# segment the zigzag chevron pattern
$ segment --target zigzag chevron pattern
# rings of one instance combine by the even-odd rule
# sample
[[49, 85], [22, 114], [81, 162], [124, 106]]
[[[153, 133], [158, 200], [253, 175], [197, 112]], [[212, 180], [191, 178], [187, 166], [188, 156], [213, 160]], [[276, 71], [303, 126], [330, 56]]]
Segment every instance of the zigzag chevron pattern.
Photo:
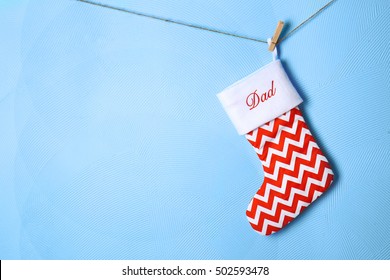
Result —
[[327, 190], [333, 180], [334, 175], [327, 160], [319, 148], [306, 124], [298, 107], [296, 107], [283, 115], [254, 130], [246, 135], [247, 140], [251, 143], [263, 164], [264, 172], [264, 182], [250, 203], [246, 212], [247, 217], [254, 230], [264, 235], [269, 235], [279, 230], [290, 222], [297, 216], [309, 205]]

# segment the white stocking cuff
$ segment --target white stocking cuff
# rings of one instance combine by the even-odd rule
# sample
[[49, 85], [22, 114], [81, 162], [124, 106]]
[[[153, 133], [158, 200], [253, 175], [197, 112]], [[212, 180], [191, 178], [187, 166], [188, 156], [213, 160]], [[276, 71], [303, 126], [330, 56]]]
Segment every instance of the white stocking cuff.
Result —
[[300, 104], [303, 101], [289, 79], [279, 59], [275, 60], [230, 86], [217, 95], [223, 107], [240, 135], [245, 134], [276, 118]]

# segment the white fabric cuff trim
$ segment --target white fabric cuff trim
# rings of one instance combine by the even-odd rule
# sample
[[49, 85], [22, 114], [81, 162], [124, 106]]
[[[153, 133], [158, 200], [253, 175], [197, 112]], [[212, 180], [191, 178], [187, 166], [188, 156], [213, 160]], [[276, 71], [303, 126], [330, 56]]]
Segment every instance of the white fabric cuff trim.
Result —
[[238, 133], [242, 135], [247, 133], [278, 117], [288, 111], [300, 104], [303, 101], [289, 79], [279, 59], [275, 60], [246, 77], [235, 83], [217, 95], [224, 109], [233, 123]]

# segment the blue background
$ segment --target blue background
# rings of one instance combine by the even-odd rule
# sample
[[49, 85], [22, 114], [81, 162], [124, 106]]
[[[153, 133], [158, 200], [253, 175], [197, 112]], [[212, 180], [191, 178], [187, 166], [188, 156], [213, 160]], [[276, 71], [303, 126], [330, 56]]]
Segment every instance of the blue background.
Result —
[[[252, 230], [245, 216], [246, 207], [264, 179], [261, 164], [245, 137], [237, 135], [215, 94], [272, 60], [264, 44], [156, 21], [68, 0], [52, 1], [0, 0], [0, 259], [390, 259], [390, 144], [389, 7], [390, 1], [353, 1], [339, 0], [281, 44], [279, 51], [285, 67], [304, 101], [301, 107], [312, 131], [332, 164], [337, 178], [330, 190], [285, 229], [269, 237], [260, 236]], [[287, 23], [285, 31], [290, 30], [327, 2], [323, 0], [213, 1], [204, 0], [124, 1], [104, 1], [110, 4], [263, 39], [271, 36], [279, 19]]]

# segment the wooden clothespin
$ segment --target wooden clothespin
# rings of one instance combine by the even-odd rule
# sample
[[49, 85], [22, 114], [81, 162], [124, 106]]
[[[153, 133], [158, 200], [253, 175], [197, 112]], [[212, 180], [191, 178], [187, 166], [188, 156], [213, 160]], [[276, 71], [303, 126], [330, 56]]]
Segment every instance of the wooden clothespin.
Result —
[[283, 21], [279, 21], [276, 28], [275, 32], [271, 40], [271, 42], [268, 50], [272, 52], [274, 50], [277, 43], [280, 35], [282, 31], [284, 24], [284, 22]]

